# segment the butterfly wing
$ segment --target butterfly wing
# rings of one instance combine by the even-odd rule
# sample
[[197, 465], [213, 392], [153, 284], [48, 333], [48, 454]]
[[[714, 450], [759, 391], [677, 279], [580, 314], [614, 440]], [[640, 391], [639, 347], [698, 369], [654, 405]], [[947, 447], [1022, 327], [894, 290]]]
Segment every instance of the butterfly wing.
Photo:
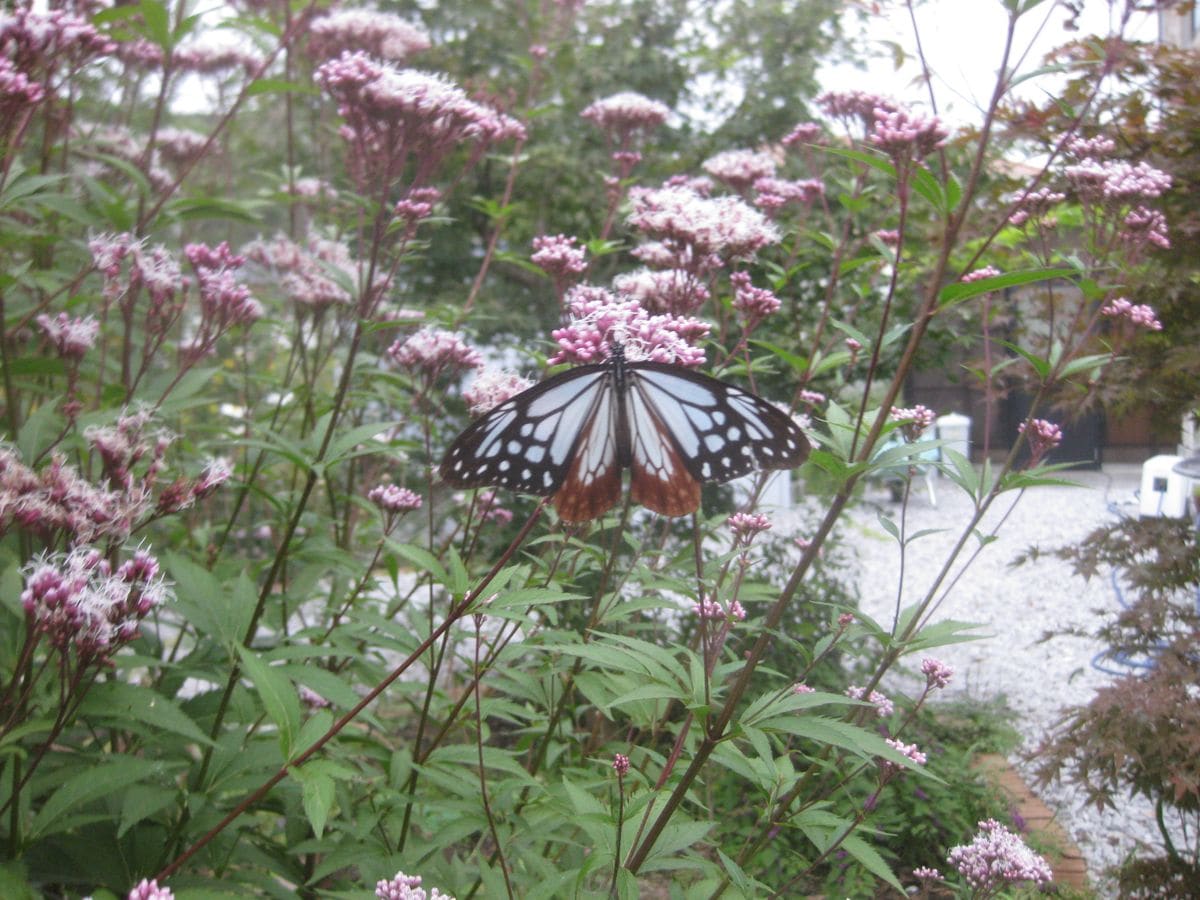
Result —
[[645, 428], [655, 429], [667, 435], [688, 474], [697, 482], [724, 482], [758, 469], [788, 469], [802, 464], [811, 450], [807, 439], [790, 417], [759, 396], [722, 381], [676, 366], [646, 362], [629, 365], [630, 394], [640, 397], [639, 405], [645, 412], [630, 418], [635, 433]]
[[505, 401], [468, 426], [456, 439], [447, 451], [439, 469], [442, 479], [453, 486], [466, 488], [494, 486], [545, 496], [556, 493], [567, 478], [585, 427], [594, 419], [597, 403], [606, 392], [611, 394], [611, 377], [606, 365], [588, 365], [563, 372]]
[[668, 412], [661, 412], [657, 404], [651, 401], [652, 391], [639, 388], [637, 379], [630, 379], [626, 402], [630, 436], [631, 493], [633, 500], [656, 512], [670, 516], [681, 516], [695, 511], [699, 507], [701, 487], [682, 457], [678, 441], [672, 435]]

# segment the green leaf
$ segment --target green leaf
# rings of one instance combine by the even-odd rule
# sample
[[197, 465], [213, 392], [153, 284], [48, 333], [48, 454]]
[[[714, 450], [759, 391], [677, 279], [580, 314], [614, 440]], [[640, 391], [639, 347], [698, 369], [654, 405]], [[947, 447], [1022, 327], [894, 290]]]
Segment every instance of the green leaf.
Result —
[[415, 565], [418, 572], [427, 573], [436, 584], [447, 585], [450, 580], [448, 573], [439, 560], [426, 549], [412, 544], [400, 544], [389, 539], [384, 542], [388, 549], [403, 557]]
[[267, 94], [279, 94], [292, 93], [317, 96], [319, 92], [316, 88], [310, 85], [279, 78], [262, 78], [249, 86], [246, 91], [246, 96], [253, 96]]
[[80, 709], [80, 714], [96, 722], [104, 722], [120, 729], [124, 721], [136, 721], [183, 737], [198, 744], [211, 745], [211, 740], [173, 701], [149, 688], [138, 685], [114, 681], [97, 683], [89, 692]]
[[299, 768], [294, 767], [289, 770], [289, 774], [302, 784], [302, 804], [307, 818], [314, 833], [318, 838], [322, 837], [327, 820], [335, 800], [335, 780], [324, 770], [323, 761], [317, 760]]
[[904, 888], [880, 854], [869, 844], [864, 841], [856, 834], [850, 834], [842, 841], [841, 846], [870, 872], [891, 885], [903, 895]]
[[1079, 273], [1073, 268], [1059, 266], [1007, 273], [971, 282], [957, 282], [944, 286], [939, 293], [939, 302], [942, 307], [948, 307], [982, 294], [1006, 288], [1060, 278], [1068, 278]]
[[295, 742], [300, 730], [301, 720], [300, 702], [295, 688], [284, 673], [268, 665], [253, 651], [239, 645], [238, 650], [243, 670], [254, 686], [268, 716], [278, 729], [281, 749], [285, 758], [290, 758], [295, 747]]
[[30, 828], [28, 838], [32, 840], [46, 837], [70, 825], [68, 814], [78, 814], [81, 807], [94, 801], [118, 793], [139, 782], [162, 777], [167, 771], [166, 765], [141, 758], [121, 756], [109, 757], [99, 764], [85, 769], [67, 780], [49, 797], [36, 816]]
[[117, 837], [122, 837], [129, 829], [160, 811], [176, 803], [180, 795], [176, 788], [145, 785], [134, 785], [126, 789], [122, 802]]

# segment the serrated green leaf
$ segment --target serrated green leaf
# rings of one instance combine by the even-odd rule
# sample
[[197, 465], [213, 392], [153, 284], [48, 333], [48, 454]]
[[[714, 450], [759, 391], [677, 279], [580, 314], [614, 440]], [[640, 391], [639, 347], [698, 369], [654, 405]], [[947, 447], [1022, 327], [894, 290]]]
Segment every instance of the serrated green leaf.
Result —
[[34, 819], [28, 835], [30, 840], [43, 838], [55, 833], [59, 827], [65, 827], [64, 821], [67, 814], [77, 814], [81, 807], [96, 800], [121, 792], [136, 783], [161, 777], [168, 769], [164, 764], [151, 762], [141, 758], [121, 756], [108, 756], [103, 762], [85, 769], [67, 780], [46, 800]]
[[904, 888], [891, 870], [887, 863], [877, 851], [855, 834], [849, 834], [842, 842], [840, 846], [844, 849], [870, 872], [891, 885], [903, 895]]
[[171, 733], [179, 735], [199, 744], [212, 745], [211, 739], [171, 700], [144, 686], [113, 681], [98, 683], [91, 689], [80, 708], [80, 714], [94, 722], [105, 722], [120, 728], [123, 720], [137, 721]]
[[335, 800], [335, 784], [333, 778], [319, 765], [322, 761], [318, 760], [302, 767], [294, 767], [289, 770], [289, 774], [302, 784], [302, 805], [310, 825], [318, 838], [322, 837], [327, 820]]
[[281, 750], [285, 758], [290, 758], [296, 747], [296, 739], [299, 735], [301, 723], [301, 713], [298, 695], [289, 678], [281, 671], [267, 664], [253, 651], [239, 645], [237, 649], [244, 672], [254, 686], [268, 718], [277, 726]]

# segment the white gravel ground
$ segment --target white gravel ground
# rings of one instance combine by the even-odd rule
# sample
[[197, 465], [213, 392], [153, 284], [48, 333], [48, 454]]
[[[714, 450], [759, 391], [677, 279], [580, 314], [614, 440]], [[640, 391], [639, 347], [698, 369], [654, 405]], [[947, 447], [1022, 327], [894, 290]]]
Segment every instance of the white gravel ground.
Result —
[[[1062, 636], [1039, 644], [1044, 632], [1075, 627], [1093, 631], [1103, 612], [1115, 611], [1118, 601], [1106, 577], [1086, 582], [1073, 574], [1068, 563], [1047, 556], [1015, 568], [1009, 563], [1033, 544], [1047, 549], [1079, 541], [1093, 528], [1120, 513], [1136, 516], [1140, 466], [1108, 466], [1101, 472], [1070, 472], [1063, 475], [1083, 487], [1041, 487], [1026, 492], [1001, 527], [997, 541], [985, 546], [934, 617], [981, 623], [985, 639], [940, 648], [929, 653], [952, 665], [956, 673], [947, 695], [980, 699], [1002, 696], [1017, 713], [1026, 748], [1034, 748], [1058, 719], [1063, 706], [1087, 703], [1095, 690], [1113, 677], [1096, 670], [1091, 661], [1104, 647], [1090, 640]], [[1151, 806], [1140, 800], [1129, 800], [1119, 809], [1101, 813], [1084, 805], [1080, 793], [1070, 785], [1054, 785], [1041, 795], [1086, 857], [1092, 882], [1106, 895], [1104, 872], [1142, 844], [1160, 844]], [[911, 542], [905, 563], [904, 606], [921, 598], [972, 512], [966, 495], [946, 479], [936, 479], [937, 506], [933, 506], [922, 482], [917, 481], [908, 507], [908, 534], [925, 529], [945, 529]], [[895, 519], [900, 509], [881, 488], [848, 519], [845, 538], [859, 552], [861, 608], [882, 623], [893, 620], [898, 586], [899, 550], [877, 520], [877, 510]], [[1011, 505], [1002, 498], [984, 521], [985, 532], [995, 525]], [[1029, 768], [1014, 756], [1018, 768]]]

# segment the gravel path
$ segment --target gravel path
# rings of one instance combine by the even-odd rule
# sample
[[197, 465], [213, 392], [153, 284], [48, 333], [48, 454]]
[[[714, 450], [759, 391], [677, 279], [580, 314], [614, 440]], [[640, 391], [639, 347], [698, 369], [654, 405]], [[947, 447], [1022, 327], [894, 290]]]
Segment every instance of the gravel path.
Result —
[[[1081, 540], [1091, 529], [1121, 513], [1135, 515], [1140, 466], [1108, 466], [1101, 472], [1069, 472], [1065, 476], [1083, 487], [1044, 487], [1027, 491], [1000, 529], [998, 539], [984, 548], [935, 615], [935, 620], [950, 619], [980, 623], [985, 639], [944, 647], [930, 652], [954, 667], [956, 673], [947, 695], [980, 699], [1002, 696], [1017, 713], [1027, 749], [1035, 747], [1056, 722], [1063, 706], [1086, 703], [1098, 687], [1112, 678], [1092, 668], [1092, 659], [1104, 647], [1088, 639], [1061, 636], [1039, 644], [1044, 632], [1075, 627], [1093, 631], [1103, 611], [1115, 611], [1118, 602], [1106, 577], [1086, 582], [1072, 573], [1069, 564], [1047, 556], [1015, 568], [1009, 563], [1033, 544], [1049, 549]], [[1056, 785], [1039, 792], [1085, 855], [1091, 880], [1106, 894], [1103, 873], [1142, 843], [1159, 844], [1151, 805], [1137, 800], [1103, 814], [1085, 805], [1078, 791], [1069, 785]], [[937, 506], [932, 506], [923, 481], [915, 482], [908, 513], [908, 534], [924, 529], [945, 529], [910, 543], [906, 561], [904, 606], [916, 601], [929, 585], [971, 514], [971, 504], [960, 490], [946, 479], [935, 479]], [[860, 607], [884, 625], [893, 619], [898, 585], [899, 550], [877, 519], [878, 510], [895, 519], [900, 508], [879, 488], [848, 519], [843, 537], [859, 554]], [[985, 532], [999, 520], [1010, 504], [1002, 497], [983, 522]], [[973, 538], [967, 546], [968, 553], [978, 545]]]

